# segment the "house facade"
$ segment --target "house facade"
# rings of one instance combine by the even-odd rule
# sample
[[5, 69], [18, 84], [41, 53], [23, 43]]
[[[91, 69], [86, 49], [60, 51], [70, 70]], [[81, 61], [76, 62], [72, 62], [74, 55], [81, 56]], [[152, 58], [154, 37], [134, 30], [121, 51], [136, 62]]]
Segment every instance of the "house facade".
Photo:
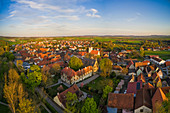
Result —
[[80, 69], [77, 71], [76, 72], [72, 69], [68, 67], [65, 67], [61, 72], [61, 80], [69, 84], [72, 84], [83, 80], [88, 77], [92, 76], [92, 69], [93, 71], [92, 66], [87, 66], [89, 67], [86, 67], [80, 70]]

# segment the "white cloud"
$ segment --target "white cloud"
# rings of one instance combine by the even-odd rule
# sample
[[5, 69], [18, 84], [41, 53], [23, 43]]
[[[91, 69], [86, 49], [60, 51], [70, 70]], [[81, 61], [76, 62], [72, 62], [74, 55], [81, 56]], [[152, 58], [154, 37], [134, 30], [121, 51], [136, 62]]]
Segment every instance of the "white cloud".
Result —
[[86, 16], [90, 17], [94, 17], [99, 18], [102, 16], [95, 14], [99, 12], [97, 10], [92, 8], [93, 9], [90, 9], [86, 15]]
[[59, 12], [66, 12], [64, 13], [74, 12], [74, 10], [72, 9], [65, 9], [58, 6], [51, 5], [43, 3], [38, 3], [33, 1], [23, 0], [18, 0], [15, 2], [21, 3], [19, 4], [24, 4], [30, 7], [31, 8], [41, 10], [55, 10]]
[[6, 18], [10, 18], [14, 16], [16, 16], [14, 15], [18, 12], [15, 10], [9, 13], [11, 14]]

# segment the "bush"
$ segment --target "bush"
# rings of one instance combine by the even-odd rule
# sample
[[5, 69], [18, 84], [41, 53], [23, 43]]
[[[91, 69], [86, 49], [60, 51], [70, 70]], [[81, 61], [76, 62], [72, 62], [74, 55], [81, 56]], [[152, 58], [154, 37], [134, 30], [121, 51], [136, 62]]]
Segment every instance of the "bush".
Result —
[[110, 74], [110, 78], [112, 78], [116, 77], [116, 73], [114, 71]]
[[115, 78], [119, 79], [123, 79], [123, 77], [122, 76], [118, 76]]

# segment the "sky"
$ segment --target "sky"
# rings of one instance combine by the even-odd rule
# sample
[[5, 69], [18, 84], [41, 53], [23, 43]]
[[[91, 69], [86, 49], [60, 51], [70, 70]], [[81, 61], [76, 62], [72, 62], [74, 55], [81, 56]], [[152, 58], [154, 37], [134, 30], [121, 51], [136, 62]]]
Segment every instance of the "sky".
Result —
[[0, 0], [0, 36], [25, 36], [29, 37], [36, 36], [66, 36], [89, 35], [170, 35], [170, 0]]

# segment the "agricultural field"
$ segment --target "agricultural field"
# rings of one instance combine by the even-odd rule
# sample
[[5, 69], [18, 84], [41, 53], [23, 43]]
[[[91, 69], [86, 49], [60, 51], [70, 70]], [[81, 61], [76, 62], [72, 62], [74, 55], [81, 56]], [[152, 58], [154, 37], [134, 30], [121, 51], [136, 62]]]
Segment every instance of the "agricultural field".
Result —
[[170, 51], [145, 51], [145, 55], [159, 55], [159, 57], [165, 60], [170, 59]]

